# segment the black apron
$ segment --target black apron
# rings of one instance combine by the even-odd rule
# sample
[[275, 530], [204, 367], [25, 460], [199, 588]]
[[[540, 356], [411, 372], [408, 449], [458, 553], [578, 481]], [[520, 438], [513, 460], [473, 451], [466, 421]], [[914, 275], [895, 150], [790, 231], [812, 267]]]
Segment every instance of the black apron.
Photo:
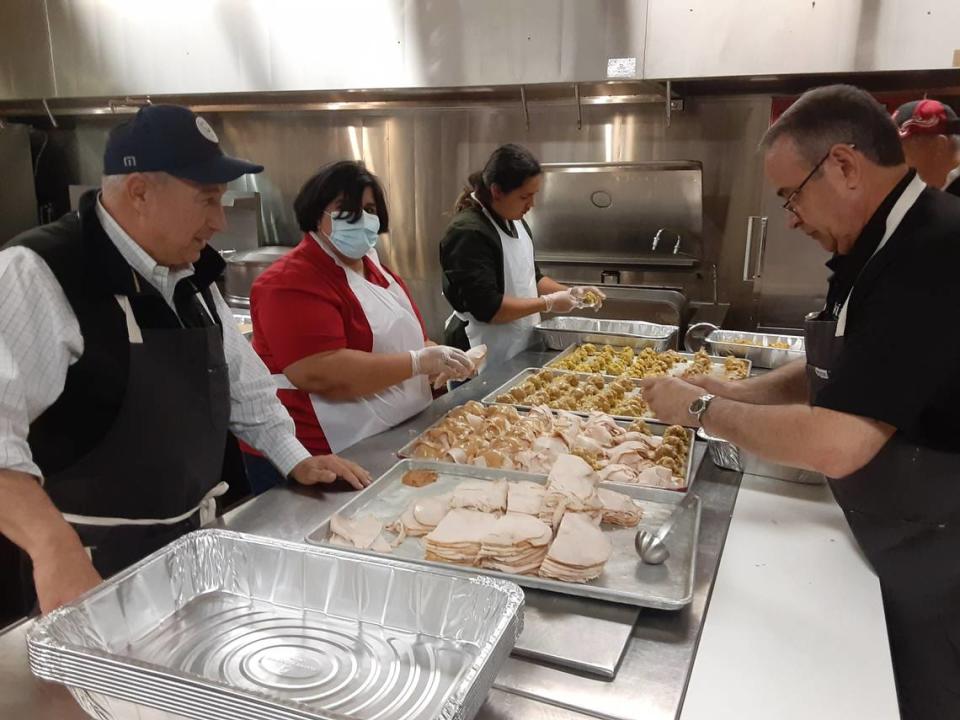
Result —
[[230, 413], [229, 375], [223, 348], [222, 328], [211, 320], [218, 315], [203, 308], [196, 292], [178, 300], [179, 317], [193, 316], [192, 326], [175, 328], [139, 328], [129, 305], [125, 308], [130, 338], [129, 372], [125, 396], [115, 420], [99, 445], [70, 466], [45, 478], [45, 488], [53, 501], [77, 531], [98, 572], [105, 578], [201, 525], [201, 507], [208, 510], [227, 487], [220, 480]]
[[[960, 716], [960, 456], [914, 445], [897, 431], [866, 466], [847, 477], [828, 480], [858, 543], [879, 577], [902, 717], [909, 720], [957, 720]], [[805, 321], [805, 343], [811, 402], [828, 379], [842, 351], [843, 337], [835, 337], [837, 320], [818, 320], [814, 314]]]

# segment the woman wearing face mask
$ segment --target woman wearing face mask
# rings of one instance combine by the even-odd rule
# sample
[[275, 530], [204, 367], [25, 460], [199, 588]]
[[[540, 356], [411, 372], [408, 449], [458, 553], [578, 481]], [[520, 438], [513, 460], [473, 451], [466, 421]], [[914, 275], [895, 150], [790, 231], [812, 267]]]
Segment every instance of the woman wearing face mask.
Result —
[[[375, 248], [380, 234], [388, 231], [388, 215], [384, 195], [377, 178], [360, 163], [343, 161], [324, 167], [304, 184], [293, 205], [303, 236], [299, 245], [264, 272], [253, 285], [250, 302], [254, 329], [253, 346], [273, 374], [279, 386], [279, 396], [296, 423], [297, 437], [314, 454], [336, 452], [405, 420], [427, 407], [432, 399], [428, 377], [464, 378], [474, 371], [474, 365], [462, 350], [436, 345], [427, 340], [421, 316], [401, 278], [381, 264]], [[279, 474], [263, 459], [246, 449], [245, 460], [254, 490], [261, 490], [279, 480]]]
[[531, 231], [523, 217], [534, 205], [534, 199], [542, 184], [541, 166], [529, 151], [518, 145], [508, 144], [495, 149], [481, 172], [471, 175], [455, 206], [456, 215], [448, 227], [440, 245], [440, 257], [443, 273], [443, 293], [456, 312], [447, 320], [445, 342], [460, 347], [487, 346], [487, 367], [511, 358], [528, 347], [541, 312], [566, 313], [576, 308], [591, 305], [598, 308], [605, 296], [594, 287], [567, 287], [542, 274], [535, 263]]

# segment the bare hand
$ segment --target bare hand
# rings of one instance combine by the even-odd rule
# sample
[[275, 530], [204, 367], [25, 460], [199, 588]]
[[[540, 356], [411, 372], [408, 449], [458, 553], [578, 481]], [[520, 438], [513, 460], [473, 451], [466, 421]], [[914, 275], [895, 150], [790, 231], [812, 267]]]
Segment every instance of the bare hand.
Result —
[[33, 577], [41, 613], [46, 614], [66, 603], [70, 602], [101, 583], [102, 579], [77, 537], [72, 538], [52, 546], [41, 555], [33, 559]]
[[334, 455], [320, 455], [305, 459], [295, 466], [290, 475], [299, 483], [306, 486], [318, 484], [331, 484], [340, 476], [352, 486], [359, 491], [371, 483], [372, 479], [368, 472], [357, 464]]
[[644, 399], [651, 409], [656, 418], [666, 423], [683, 425], [689, 427], [698, 427], [696, 417], [689, 412], [690, 405], [705, 392], [703, 388], [675, 377], [659, 377], [643, 379], [639, 381]]
[[741, 381], [731, 381], [723, 380], [707, 375], [697, 375], [684, 380], [689, 384], [701, 388], [706, 392], [721, 397], [725, 397], [729, 399], [737, 399], [734, 397], [737, 386], [736, 383]]

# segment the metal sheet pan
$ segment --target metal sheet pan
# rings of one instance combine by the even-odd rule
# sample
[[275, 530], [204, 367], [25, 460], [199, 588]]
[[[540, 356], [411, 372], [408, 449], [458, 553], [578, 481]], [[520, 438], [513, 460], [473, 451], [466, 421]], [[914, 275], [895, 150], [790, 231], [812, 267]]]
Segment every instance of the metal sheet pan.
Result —
[[[556, 370], [563, 370], [554, 366], [555, 364], [575, 352], [582, 343], [577, 343], [567, 347], [557, 356], [550, 361], [544, 368]], [[724, 362], [725, 357], [717, 355], [709, 355], [714, 367], [714, 372], [725, 377]], [[695, 353], [677, 351], [676, 354], [681, 356], [688, 360], [693, 360]], [[749, 376], [752, 371], [752, 361], [746, 357], [747, 375]], [[612, 343], [608, 342], [602, 344], [609, 344], [618, 347], [622, 347], [622, 343]], [[613, 376], [604, 376], [607, 377], [615, 377]]]
[[658, 351], [676, 347], [677, 334], [679, 329], [677, 326], [637, 321], [562, 316], [549, 319], [538, 324], [536, 328], [541, 334], [547, 347], [552, 350], [561, 350], [572, 344], [588, 342], [629, 346], [639, 349], [650, 347]]
[[[521, 411], [529, 410], [531, 406], [522, 404], [497, 402], [496, 398], [516, 386], [523, 383], [528, 377], [542, 371], [545, 368], [526, 368], [502, 385], [482, 398], [480, 402], [489, 405], [510, 405]], [[630, 422], [639, 419], [646, 421], [653, 430], [653, 425], [660, 425], [667, 426], [669, 425], [649, 414], [641, 417], [610, 414], [615, 420]], [[596, 377], [596, 374], [582, 373], [574, 373], [553, 368], [546, 368], [556, 372], [574, 374], [582, 378]], [[585, 417], [589, 416], [589, 412], [579, 411], [565, 411]], [[607, 382], [620, 379], [614, 376], [601, 375]]]
[[[688, 452], [685, 458], [684, 483], [682, 487], [675, 488], [672, 490], [684, 492], [689, 488], [693, 480], [694, 468], [694, 450], [696, 435], [694, 429], [686, 428], [689, 445]], [[429, 431], [436, 428], [447, 419], [449, 413], [433, 423], [421, 433], [398, 450], [396, 455], [403, 459], [414, 459], [414, 451], [417, 444]], [[654, 435], [661, 436], [669, 425], [645, 419], [649, 428]], [[612, 416], [618, 425], [625, 428], [631, 424], [635, 419], [620, 418]], [[513, 406], [518, 408], [521, 415], [526, 414], [529, 409], [522, 406]], [[582, 417], [588, 417], [590, 413], [572, 413]], [[607, 483], [613, 485], [631, 485], [624, 483]], [[641, 485], [632, 485], [639, 487], [648, 487]]]
[[188, 535], [112, 578], [78, 600], [41, 619], [27, 637], [31, 669], [37, 677], [67, 684], [82, 706], [95, 717], [112, 720], [134, 703], [158, 709], [150, 717], [336, 719], [377, 717], [467, 720], [475, 715], [522, 628], [522, 590], [504, 579], [470, 578], [445, 567], [425, 568], [390, 557], [363, 557], [340, 549], [312, 547], [220, 530], [204, 530]]
[[[603, 529], [615, 549], [600, 578], [587, 583], [569, 583], [540, 577], [510, 574], [474, 567], [461, 567], [461, 572], [511, 580], [522, 586], [575, 596], [667, 610], [677, 610], [689, 604], [692, 598], [696, 551], [700, 520], [700, 499], [694, 495], [694, 506], [680, 517], [667, 539], [671, 557], [662, 566], [643, 565], [634, 549], [635, 528]], [[347, 516], [371, 514], [389, 523], [399, 516], [415, 496], [433, 495], [451, 491], [461, 482], [468, 479], [495, 480], [529, 480], [545, 484], [546, 476], [437, 462], [407, 459], [400, 461], [366, 490], [342, 508], [341, 514]], [[670, 491], [631, 485], [609, 484], [611, 488], [628, 495], [641, 503], [644, 515], [639, 527], [651, 530], [657, 529], [684, 495]], [[421, 539], [408, 538], [391, 553], [398, 559], [431, 567], [450, 568], [459, 566], [425, 560]], [[438, 473], [437, 482], [423, 488], [411, 488], [400, 481], [405, 473], [415, 469], [428, 469]], [[329, 519], [307, 536], [307, 542], [326, 545], [329, 534]], [[384, 557], [377, 552], [355, 550], [361, 554]]]
[[[731, 330], [714, 330], [706, 338], [707, 347], [710, 352], [717, 354], [730, 354], [748, 359], [758, 367], [772, 369], [793, 361], [806, 358], [804, 337], [800, 336], [754, 333]], [[770, 347], [774, 342], [788, 344], [788, 349]], [[737, 343], [737, 340], [745, 341], [750, 344]]]

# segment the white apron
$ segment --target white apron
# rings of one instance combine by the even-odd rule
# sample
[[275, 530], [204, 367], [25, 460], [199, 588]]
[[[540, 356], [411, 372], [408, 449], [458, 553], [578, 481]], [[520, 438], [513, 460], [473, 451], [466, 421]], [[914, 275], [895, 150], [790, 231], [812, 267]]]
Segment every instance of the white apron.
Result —
[[[419, 375], [368, 396], [347, 401], [329, 401], [311, 392], [310, 400], [320, 426], [333, 453], [337, 453], [366, 438], [391, 428], [425, 409], [433, 400], [427, 377]], [[314, 236], [319, 245], [345, 273], [349, 287], [359, 302], [371, 330], [373, 340], [372, 353], [396, 353], [422, 349], [424, 345], [423, 331], [408, 297], [393, 277], [380, 263], [375, 249], [366, 255], [388, 281], [388, 288], [382, 288], [346, 266]], [[282, 373], [274, 376], [280, 389], [296, 389]]]
[[[485, 369], [503, 362], [523, 351], [530, 345], [535, 326], [540, 322], [539, 312], [508, 323], [496, 324], [481, 322], [468, 313], [454, 313], [467, 324], [465, 330], [472, 348], [483, 344], [487, 346]], [[499, 235], [503, 252], [504, 294], [521, 298], [538, 298], [533, 243], [522, 222], [514, 222], [519, 237], [515, 238], [503, 231], [484, 206], [477, 202]]]
[[[880, 252], [890, 238], [900, 225], [905, 215], [913, 206], [926, 186], [917, 173], [904, 190], [891, 210], [886, 220], [885, 227], [885, 233], [870, 259]], [[852, 292], [852, 287], [838, 314], [835, 337], [843, 337], [845, 333], [849, 303]]]

